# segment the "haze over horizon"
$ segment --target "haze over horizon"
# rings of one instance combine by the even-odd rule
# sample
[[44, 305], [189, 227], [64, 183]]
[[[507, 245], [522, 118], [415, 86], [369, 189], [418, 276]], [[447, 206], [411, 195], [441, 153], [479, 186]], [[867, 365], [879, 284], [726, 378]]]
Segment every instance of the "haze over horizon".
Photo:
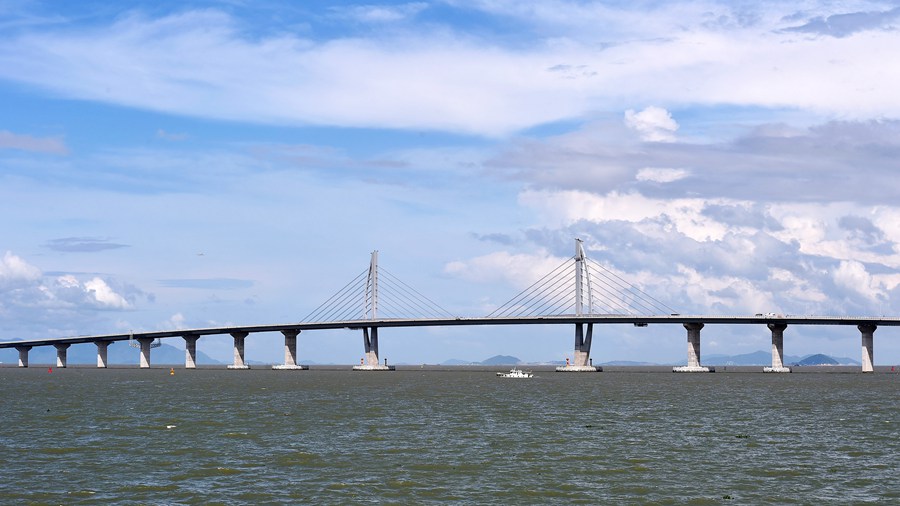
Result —
[[[574, 254], [573, 238], [583, 238], [588, 256], [683, 314], [900, 315], [900, 188], [896, 176], [900, 142], [900, 74], [900, 5], [896, 2], [593, 2], [555, 1], [285, 2], [98, 2], [56, 3], [24, 0], [0, 3], [0, 211], [5, 217], [0, 238], [0, 340], [299, 321], [368, 266], [370, 251], [380, 250], [380, 265], [457, 316], [484, 316]], [[381, 333], [381, 354], [395, 363], [433, 363], [456, 356], [514, 355], [527, 362], [572, 356], [571, 327], [389, 329]], [[675, 326], [597, 328], [592, 353], [597, 363], [613, 359], [660, 363], [685, 354], [685, 330]], [[859, 358], [860, 334], [854, 327], [788, 327], [784, 353]], [[358, 331], [309, 332], [300, 335], [300, 362], [357, 363], [363, 351]], [[770, 348], [770, 335], [765, 326], [706, 326], [702, 353], [736, 355]], [[900, 363], [900, 329], [880, 327], [875, 334], [875, 364]], [[280, 334], [249, 336], [246, 359], [275, 362], [284, 354]], [[217, 360], [231, 361], [231, 337], [202, 337], [197, 348]]]

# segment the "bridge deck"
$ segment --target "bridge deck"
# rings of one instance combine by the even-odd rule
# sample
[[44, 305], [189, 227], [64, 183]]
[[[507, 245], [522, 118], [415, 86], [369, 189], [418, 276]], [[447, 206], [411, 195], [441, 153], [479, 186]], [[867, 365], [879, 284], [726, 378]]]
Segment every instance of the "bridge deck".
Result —
[[186, 329], [118, 334], [91, 335], [57, 338], [0, 342], [0, 348], [11, 348], [19, 346], [41, 346], [57, 344], [76, 344], [103, 341], [120, 341], [134, 339], [214, 335], [245, 333], [278, 332], [288, 330], [310, 330], [378, 328], [513, 325], [542, 325], [587, 323], [604, 324], [681, 324], [688, 323], [719, 324], [737, 324], [838, 325], [900, 326], [900, 318], [886, 317], [783, 316], [728, 316], [682, 315], [673, 314], [657, 316], [610, 315], [502, 317], [472, 317], [421, 319], [384, 319], [277, 324]]

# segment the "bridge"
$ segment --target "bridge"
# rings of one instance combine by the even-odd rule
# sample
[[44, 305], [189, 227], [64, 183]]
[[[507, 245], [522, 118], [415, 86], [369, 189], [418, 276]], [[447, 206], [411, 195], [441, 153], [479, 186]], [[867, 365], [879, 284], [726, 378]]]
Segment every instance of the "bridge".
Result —
[[185, 368], [196, 368], [196, 343], [202, 336], [231, 334], [234, 344], [234, 358], [228, 369], [247, 369], [243, 342], [252, 333], [280, 332], [284, 337], [284, 362], [272, 368], [286, 370], [309, 369], [297, 361], [297, 339], [301, 332], [332, 329], [350, 329], [363, 332], [364, 360], [354, 370], [372, 371], [391, 370], [395, 367], [379, 362], [379, 329], [409, 327], [540, 325], [572, 325], [575, 334], [573, 360], [556, 369], [561, 372], [595, 372], [603, 369], [593, 365], [590, 354], [594, 325], [628, 324], [640, 327], [662, 324], [681, 324], [687, 332], [687, 365], [673, 368], [674, 372], [710, 372], [715, 369], [701, 365], [700, 334], [704, 326], [717, 324], [764, 325], [771, 331], [772, 365], [763, 369], [767, 372], [790, 372], [783, 362], [784, 331], [791, 325], [825, 325], [856, 326], [861, 335], [862, 351], [862, 372], [873, 372], [873, 340], [877, 326], [900, 326], [900, 318], [872, 317], [799, 316], [766, 314], [741, 316], [682, 315], [586, 256], [582, 242], [577, 239], [575, 255], [488, 315], [481, 317], [456, 317], [378, 265], [378, 252], [373, 252], [368, 268], [329, 298], [302, 321], [295, 323], [186, 329], [0, 342], [0, 348], [16, 348], [19, 353], [18, 367], [28, 367], [28, 353], [35, 346], [55, 346], [57, 353], [57, 368], [67, 367], [67, 349], [73, 344], [94, 343], [97, 347], [97, 368], [107, 368], [108, 345], [123, 340], [140, 349], [139, 367], [150, 368], [151, 350], [165, 338], [182, 338], [185, 342]]

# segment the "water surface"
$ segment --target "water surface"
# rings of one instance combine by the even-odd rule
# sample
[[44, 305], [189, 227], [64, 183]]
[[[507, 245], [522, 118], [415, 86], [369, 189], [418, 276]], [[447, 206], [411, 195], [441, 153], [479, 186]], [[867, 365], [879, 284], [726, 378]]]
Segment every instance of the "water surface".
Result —
[[0, 501], [4, 504], [81, 504], [412, 503], [531, 504], [592, 503], [730, 504], [900, 503], [900, 374], [678, 374], [654, 372], [608, 372], [592, 374], [561, 374], [542, 370], [531, 380], [496, 379], [492, 370], [402, 370], [390, 373], [368, 373], [339, 370], [249, 371], [162, 369], [33, 369], [0, 368], [0, 470]]

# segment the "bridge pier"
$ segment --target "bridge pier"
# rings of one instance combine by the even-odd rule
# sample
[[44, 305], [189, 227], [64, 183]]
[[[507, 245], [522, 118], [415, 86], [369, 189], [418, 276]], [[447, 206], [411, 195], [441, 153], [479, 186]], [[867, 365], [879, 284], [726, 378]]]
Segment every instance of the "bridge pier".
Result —
[[250, 369], [249, 365], [246, 365], [244, 357], [245, 349], [245, 339], [249, 333], [246, 332], [234, 332], [230, 335], [233, 337], [234, 343], [233, 364], [227, 366], [228, 369], [234, 369], [241, 370]]
[[196, 343], [200, 336], [194, 335], [185, 335], [181, 337], [185, 340], [185, 369], [196, 369]]
[[386, 358], [384, 364], [379, 363], [378, 346], [378, 327], [373, 327], [369, 328], [363, 327], [363, 333], [365, 357], [363, 363], [357, 366], [353, 366], [352, 370], [361, 371], [390, 371], [395, 370], [395, 366], [388, 366]]
[[140, 346], [140, 368], [144, 369], [146, 368], [150, 368], [150, 356], [151, 346], [155, 338], [144, 337], [136, 339]]
[[19, 352], [18, 361], [18, 367], [23, 368], [28, 368], [28, 354], [32, 347], [33, 346], [16, 346], [15, 349]]
[[70, 346], [70, 344], [53, 344], [57, 351], [57, 355], [56, 368], [67, 368], [67, 350]]
[[95, 341], [94, 343], [97, 347], [97, 368], [108, 368], [108, 348], [112, 341]]
[[767, 326], [771, 331], [772, 341], [772, 366], [763, 368], [763, 372], [790, 373], [792, 369], [784, 366], [783, 359], [783, 333], [788, 325], [781, 323], [768, 323]]
[[[597, 372], [602, 371], [602, 367], [591, 365], [590, 354], [592, 341], [593, 323], [581, 324], [576, 322], [575, 327], [575, 342], [573, 360], [565, 366], [556, 367], [556, 372]], [[585, 324], [587, 328], [585, 333]]]
[[874, 372], [873, 347], [873, 341], [874, 333], [877, 328], [877, 326], [873, 324], [861, 324], [857, 326], [861, 333], [862, 347], [862, 362], [861, 371], [864, 373], [869, 373]]
[[688, 352], [688, 362], [686, 366], [679, 366], [673, 367], [673, 372], [714, 372], [714, 368], [702, 366], [700, 360], [700, 330], [704, 327], [704, 323], [684, 323], [683, 326], [687, 330]]
[[308, 366], [298, 365], [296, 360], [297, 354], [297, 337], [301, 331], [299, 330], [290, 329], [281, 331], [284, 336], [285, 344], [285, 357], [283, 365], [273, 365], [272, 368], [278, 370], [303, 370], [308, 369]]

